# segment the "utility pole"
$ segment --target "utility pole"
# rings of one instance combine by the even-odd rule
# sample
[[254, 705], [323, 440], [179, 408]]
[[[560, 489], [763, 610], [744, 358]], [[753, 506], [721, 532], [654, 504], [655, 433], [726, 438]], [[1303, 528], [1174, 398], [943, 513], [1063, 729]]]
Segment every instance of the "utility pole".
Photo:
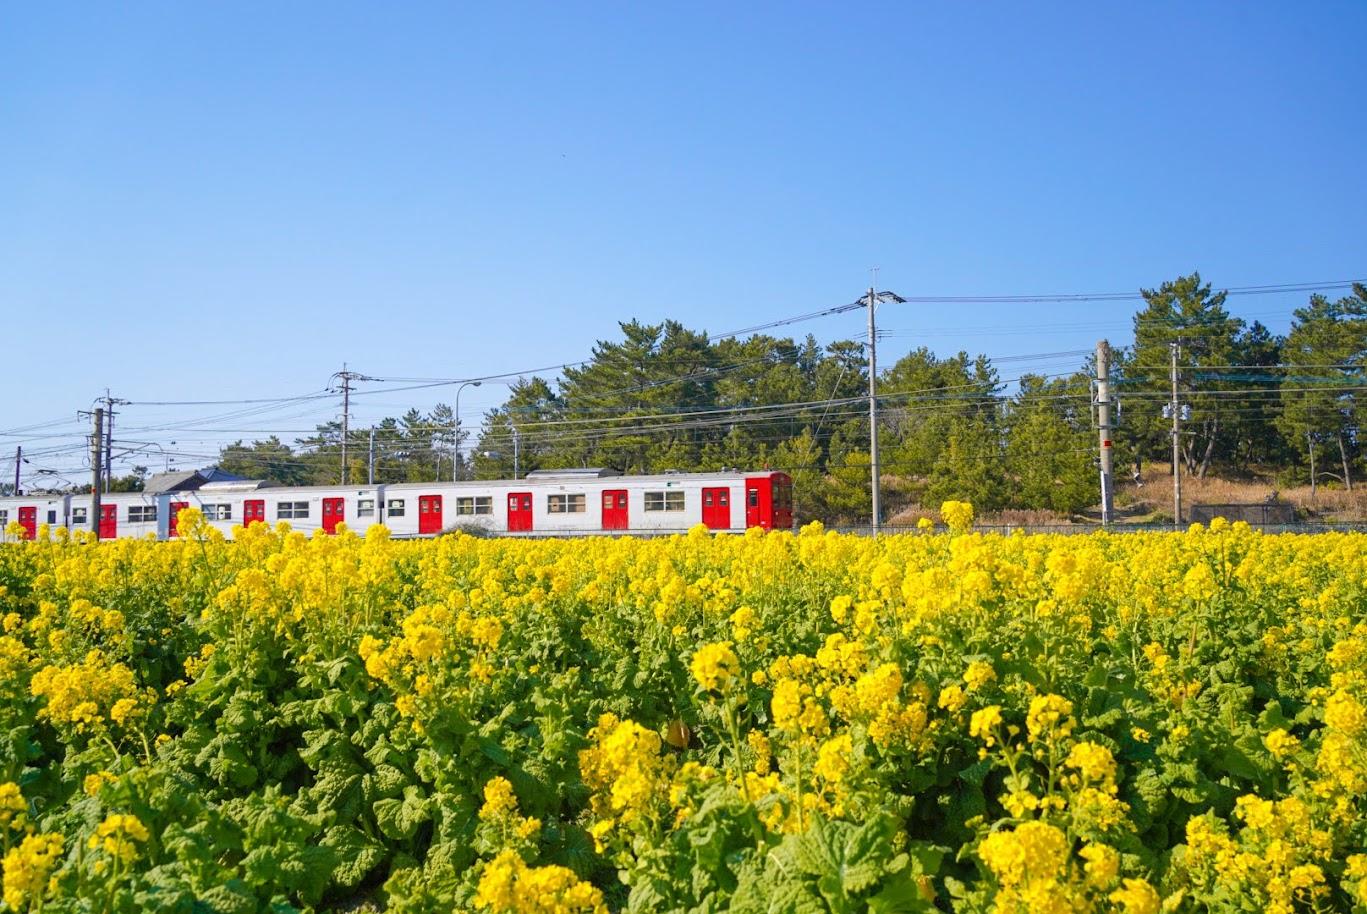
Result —
[[104, 411], [103, 407], [96, 407], [93, 412], [91, 442], [92, 487], [90, 512], [88, 518], [90, 529], [97, 539], [99, 534], [99, 523], [101, 512], [102, 471], [104, 464], [102, 451], [104, 443], [103, 427]]
[[1096, 345], [1096, 368], [1101, 498], [1103, 526], [1109, 526], [1113, 521], [1113, 456], [1111, 434], [1111, 407], [1109, 387], [1109, 343], [1103, 339]]
[[368, 485], [374, 485], [375, 453], [375, 430], [373, 426], [369, 429], [368, 460]]
[[22, 446], [16, 446], [14, 485], [13, 494], [17, 496], [22, 495], [21, 482]]
[[905, 303], [905, 298], [888, 291], [877, 292], [874, 286], [870, 286], [866, 297], [854, 304], [867, 306], [868, 312], [868, 398], [870, 429], [871, 497], [871, 527], [873, 537], [879, 536], [881, 517], [881, 493], [878, 443], [877, 398], [876, 330], [875, 312], [878, 301]]
[[513, 476], [514, 480], [518, 479], [520, 474], [520, 433], [515, 425], [510, 424], [513, 439], [514, 449], [514, 461]]
[[880, 498], [881, 494], [879, 460], [876, 383], [877, 378], [875, 313], [877, 300], [874, 286], [868, 288], [868, 372], [869, 392], [868, 396], [870, 431], [871, 492], [871, 518], [872, 536], [877, 537], [880, 529], [881, 513]]
[[1174, 522], [1175, 528], [1180, 529], [1182, 521], [1182, 505], [1180, 455], [1181, 413], [1178, 398], [1178, 358], [1180, 347], [1180, 341], [1174, 341], [1170, 344], [1171, 356], [1171, 400], [1170, 404], [1172, 423], [1172, 459]]
[[107, 387], [103, 399], [106, 413], [105, 424], [104, 455], [105, 462], [104, 469], [104, 492], [109, 493], [112, 484], [113, 472], [112, 468], [113, 452], [113, 433], [115, 412], [113, 408], [116, 405], [127, 405], [130, 401], [112, 397]]
[[346, 485], [348, 481], [347, 448], [349, 433], [349, 403], [352, 381], [369, 381], [374, 379], [357, 372], [349, 371], [345, 362], [342, 371], [332, 375], [340, 380], [343, 399], [341, 442], [341, 469], [340, 480], [342, 485]]

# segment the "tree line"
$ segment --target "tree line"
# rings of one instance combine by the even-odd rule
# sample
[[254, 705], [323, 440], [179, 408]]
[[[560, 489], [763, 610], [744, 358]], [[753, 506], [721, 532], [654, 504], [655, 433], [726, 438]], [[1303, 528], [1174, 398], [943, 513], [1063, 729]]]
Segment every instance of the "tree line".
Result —
[[[676, 321], [648, 324], [633, 320], [620, 324], [621, 338], [598, 342], [587, 361], [552, 378], [533, 376], [515, 381], [505, 402], [484, 415], [477, 437], [460, 428], [447, 405], [386, 420], [374, 429], [376, 482], [506, 478], [535, 469], [606, 466], [632, 473], [773, 468], [794, 476], [798, 516], [835, 522], [867, 519], [870, 504], [866, 360], [863, 342], [844, 339], [830, 344], [765, 335], [715, 340]], [[1133, 317], [1133, 341], [1112, 349], [1111, 380], [1118, 407], [1113, 437], [1120, 476], [1153, 461], [1169, 464], [1172, 359], [1176, 356], [1183, 426], [1179, 459], [1188, 474], [1274, 472], [1286, 483], [1353, 485], [1362, 464], [1357, 407], [1367, 340], [1367, 286], [1334, 300], [1316, 294], [1295, 313], [1286, 337], [1229, 314], [1223, 293], [1194, 273], [1141, 291], [1145, 304]], [[904, 505], [965, 498], [985, 511], [1011, 507], [1075, 513], [1098, 502], [1093, 356], [1062, 377], [1028, 373], [1007, 384], [985, 354], [940, 357], [923, 347], [910, 350], [878, 373], [881, 457], [890, 514]], [[334, 421], [290, 445], [274, 438], [225, 446], [219, 464], [227, 471], [296, 485], [336, 483], [340, 475], [341, 427]], [[367, 429], [347, 441], [350, 479], [367, 478], [370, 433]]]

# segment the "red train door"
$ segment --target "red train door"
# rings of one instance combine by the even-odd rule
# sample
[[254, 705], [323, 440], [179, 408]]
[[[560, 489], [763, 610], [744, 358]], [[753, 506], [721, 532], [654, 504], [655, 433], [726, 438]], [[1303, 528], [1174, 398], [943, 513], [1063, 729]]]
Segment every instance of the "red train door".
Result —
[[602, 530], [629, 530], [628, 501], [628, 494], [626, 490], [604, 490], [602, 494]]
[[731, 525], [731, 513], [729, 501], [730, 491], [728, 487], [709, 487], [702, 489], [702, 522], [710, 529], [729, 529]]
[[344, 498], [323, 498], [322, 503], [322, 528], [326, 534], [335, 534], [338, 523], [344, 522]]
[[103, 539], [112, 539], [117, 538], [117, 504], [102, 504], [98, 528], [98, 538]]
[[172, 502], [169, 506], [168, 531], [170, 537], [174, 538], [178, 536], [178, 516], [180, 512], [189, 506], [189, 502]]
[[533, 530], [532, 497], [530, 493], [508, 493], [508, 517], [507, 524], [509, 532], [528, 531]]
[[20, 507], [18, 510], [18, 522], [24, 528], [26, 539], [31, 540], [36, 539], [37, 527], [37, 507]]
[[243, 518], [242, 522], [244, 527], [250, 527], [254, 522], [266, 523], [265, 503], [263, 499], [249, 499], [244, 501], [243, 506]]
[[435, 534], [441, 532], [443, 525], [443, 507], [441, 495], [428, 495], [418, 497], [419, 514], [418, 527], [419, 534]]
[[768, 477], [747, 479], [745, 483], [746, 501], [746, 527], [761, 527], [767, 529], [772, 528], [772, 516], [770, 512], [770, 487]]

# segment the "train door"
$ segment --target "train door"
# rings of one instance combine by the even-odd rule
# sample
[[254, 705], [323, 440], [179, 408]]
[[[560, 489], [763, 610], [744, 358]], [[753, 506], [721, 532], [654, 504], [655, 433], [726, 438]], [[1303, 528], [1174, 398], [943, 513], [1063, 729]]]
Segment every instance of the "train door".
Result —
[[30, 506], [18, 508], [18, 521], [25, 531], [25, 538], [29, 540], [36, 540], [37, 526], [37, 507]]
[[793, 494], [791, 477], [784, 473], [774, 473], [771, 481], [773, 530], [792, 529], [793, 523]]
[[507, 524], [509, 532], [533, 531], [532, 498], [531, 493], [508, 493], [508, 517]]
[[628, 501], [628, 491], [615, 489], [602, 491], [602, 530], [629, 530]]
[[171, 502], [169, 505], [168, 518], [168, 533], [169, 537], [174, 538], [178, 536], [178, 517], [180, 512], [189, 507], [189, 502]]
[[254, 522], [267, 523], [264, 499], [246, 499], [243, 504], [243, 518], [242, 522], [244, 527], [250, 527]]
[[745, 480], [745, 510], [747, 527], [761, 527], [767, 529], [772, 528], [772, 521], [770, 511], [770, 494], [769, 479], [765, 478], [749, 479]]
[[729, 501], [730, 491], [729, 487], [704, 487], [702, 491], [702, 522], [710, 529], [729, 529], [731, 525], [731, 511]]
[[117, 514], [118, 506], [114, 504], [101, 504], [101, 510], [98, 528], [98, 535], [100, 539], [117, 539]]
[[337, 525], [344, 521], [344, 498], [323, 498], [322, 503], [322, 528], [326, 534], [335, 534]]
[[443, 525], [443, 507], [441, 495], [428, 495], [418, 497], [419, 511], [419, 517], [418, 530], [419, 534], [435, 534], [441, 532]]

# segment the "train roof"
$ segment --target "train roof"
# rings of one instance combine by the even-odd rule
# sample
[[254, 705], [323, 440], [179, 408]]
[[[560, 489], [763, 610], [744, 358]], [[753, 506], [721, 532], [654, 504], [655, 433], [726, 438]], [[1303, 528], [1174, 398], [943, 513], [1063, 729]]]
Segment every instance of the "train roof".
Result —
[[563, 474], [556, 471], [539, 472], [520, 479], [476, 480], [433, 482], [399, 483], [385, 484], [385, 490], [414, 490], [429, 489], [436, 485], [475, 489], [493, 487], [514, 487], [541, 484], [568, 484], [600, 480], [611, 482], [620, 480], [623, 484], [658, 483], [668, 483], [688, 480], [701, 481], [732, 481], [743, 478], [779, 475], [781, 471], [767, 470], [748, 471], [734, 470], [708, 472], [668, 472], [654, 474], [601, 476], [577, 474]]

